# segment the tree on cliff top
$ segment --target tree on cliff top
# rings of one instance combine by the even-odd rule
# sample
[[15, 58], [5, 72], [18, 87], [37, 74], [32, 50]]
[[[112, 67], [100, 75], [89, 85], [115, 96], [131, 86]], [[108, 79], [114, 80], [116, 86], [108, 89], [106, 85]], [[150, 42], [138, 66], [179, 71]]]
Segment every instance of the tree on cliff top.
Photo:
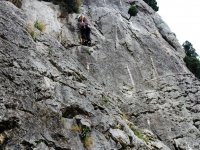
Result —
[[187, 56], [193, 57], [197, 57], [199, 55], [195, 52], [197, 51], [193, 48], [193, 46], [189, 41], [185, 41], [182, 46], [183, 46], [184, 49]]
[[184, 58], [184, 62], [185, 62], [188, 69], [199, 79], [200, 79], [200, 62], [198, 58], [197, 59], [198, 55], [195, 51], [195, 49], [194, 49], [192, 44], [188, 41], [185, 41], [182, 46], [183, 46], [184, 50], [185, 50], [186, 56]]
[[153, 10], [158, 11], [159, 10], [159, 6], [158, 8], [156, 0], [144, 0], [144, 2], [146, 2]]

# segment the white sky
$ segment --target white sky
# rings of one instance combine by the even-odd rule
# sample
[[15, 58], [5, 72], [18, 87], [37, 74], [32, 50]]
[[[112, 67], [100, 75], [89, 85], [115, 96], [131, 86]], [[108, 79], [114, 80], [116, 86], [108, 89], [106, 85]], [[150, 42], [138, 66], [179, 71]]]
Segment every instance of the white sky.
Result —
[[156, 0], [158, 4], [159, 8], [158, 14], [162, 17], [163, 20], [167, 23], [170, 28], [176, 35], [181, 45], [187, 40], [192, 43], [192, 44], [199, 56], [200, 54], [200, 0], [191, 0], [187, 1], [183, 0]]

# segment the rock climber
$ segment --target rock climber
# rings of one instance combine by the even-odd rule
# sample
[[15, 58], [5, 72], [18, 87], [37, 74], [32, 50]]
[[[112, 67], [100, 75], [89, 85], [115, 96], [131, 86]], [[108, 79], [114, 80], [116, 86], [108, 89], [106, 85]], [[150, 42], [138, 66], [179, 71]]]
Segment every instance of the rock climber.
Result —
[[91, 44], [91, 40], [90, 36], [91, 30], [88, 23], [87, 22], [86, 18], [84, 17], [86, 16], [81, 15], [78, 20], [78, 27], [80, 31], [80, 40], [81, 44], [88, 46], [92, 45]]

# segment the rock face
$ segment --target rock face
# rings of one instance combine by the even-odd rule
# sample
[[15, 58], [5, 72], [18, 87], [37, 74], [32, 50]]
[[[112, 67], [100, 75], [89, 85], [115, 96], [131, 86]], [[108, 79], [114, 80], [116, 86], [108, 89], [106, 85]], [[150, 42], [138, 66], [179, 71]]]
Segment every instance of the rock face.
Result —
[[[184, 53], [174, 34], [158, 15], [146, 4], [141, 0], [136, 1], [140, 13], [129, 21], [127, 11], [129, 6], [124, 0], [84, 0], [80, 12], [85, 15], [89, 22], [92, 30], [92, 41], [94, 45], [90, 47], [80, 45], [78, 36], [77, 19], [80, 14], [69, 14], [66, 18], [62, 18], [62, 13], [59, 6], [49, 2], [33, 0], [23, 0], [21, 10], [10, 2], [1, 0], [0, 5], [0, 130], [0, 149], [7, 150], [11, 149], [16, 150], [28, 149], [39, 150], [80, 150], [84, 149], [99, 150], [123, 149], [138, 150], [200, 150], [200, 83], [186, 68], [183, 61]], [[46, 25], [45, 33], [33, 28], [34, 35], [27, 31], [28, 26], [38, 20], [43, 21]]]

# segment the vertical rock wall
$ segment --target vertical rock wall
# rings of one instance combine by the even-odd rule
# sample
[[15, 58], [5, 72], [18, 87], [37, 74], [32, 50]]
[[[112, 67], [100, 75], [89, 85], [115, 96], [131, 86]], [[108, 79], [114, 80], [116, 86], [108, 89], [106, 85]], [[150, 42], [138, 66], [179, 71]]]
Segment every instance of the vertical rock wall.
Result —
[[[85, 0], [82, 5], [79, 14], [70, 14], [64, 19], [59, 6], [47, 1], [23, 0], [21, 10], [9, 2], [1, 1], [0, 2], [0, 106], [0, 149], [31, 149], [72, 150], [90, 149], [94, 150], [123, 149], [143, 150], [150, 149], [179, 150], [199, 149], [199, 124], [200, 120], [199, 115], [200, 83], [186, 68], [183, 61], [184, 53], [174, 34], [159, 16], [147, 5], [141, 0], [137, 1], [139, 13], [129, 21], [127, 11], [129, 6], [124, 0], [98, 0]], [[93, 46], [89, 47], [80, 44], [77, 26], [77, 19], [80, 14], [85, 14], [92, 29], [91, 35]], [[33, 38], [27, 30], [27, 25], [34, 25], [37, 20], [44, 22], [47, 28], [43, 33], [34, 28], [35, 37]]]

